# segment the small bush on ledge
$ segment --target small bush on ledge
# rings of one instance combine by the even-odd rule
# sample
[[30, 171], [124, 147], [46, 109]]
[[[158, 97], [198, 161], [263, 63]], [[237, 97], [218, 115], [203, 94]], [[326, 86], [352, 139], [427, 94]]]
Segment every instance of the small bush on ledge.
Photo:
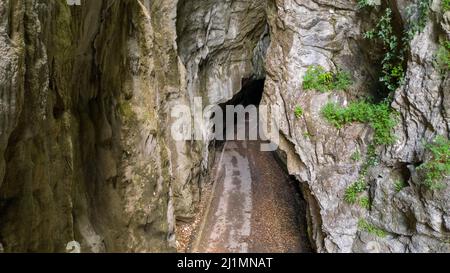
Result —
[[351, 86], [352, 82], [350, 74], [347, 72], [340, 70], [336, 73], [326, 71], [323, 67], [314, 65], [309, 67], [303, 79], [303, 90], [315, 90], [319, 91], [323, 93], [330, 91], [337, 90], [346, 90]]
[[431, 160], [421, 165], [418, 169], [423, 171], [425, 175], [424, 185], [432, 190], [439, 190], [445, 188], [446, 186], [442, 181], [450, 175], [450, 140], [442, 136], [437, 136], [434, 141], [426, 145], [426, 149], [431, 152], [432, 156]]
[[449, 11], [450, 11], [450, 0], [442, 0], [442, 9], [444, 12]]
[[301, 118], [303, 115], [304, 111], [302, 107], [300, 106], [296, 106], [294, 110], [295, 117], [297, 118]]
[[368, 185], [367, 184], [363, 177], [362, 179], [360, 179], [354, 183], [346, 189], [344, 199], [347, 203], [351, 204], [355, 204], [358, 200], [360, 194], [367, 190]]
[[437, 66], [440, 70], [442, 74], [444, 74], [448, 71], [450, 70], [450, 41], [443, 41], [440, 46], [437, 52], [436, 57], [436, 61], [435, 61]]
[[358, 228], [360, 231], [364, 231], [374, 235], [381, 238], [385, 238], [387, 235], [386, 231], [382, 230], [383, 229], [378, 228], [364, 219], [360, 219], [358, 222]]
[[381, 0], [358, 0], [358, 7], [361, 8], [370, 7], [374, 7], [381, 4], [380, 1]]
[[403, 180], [396, 180], [394, 183], [394, 188], [397, 193], [401, 191], [405, 188], [407, 187], [407, 183]]
[[356, 122], [369, 123], [375, 132], [374, 139], [374, 145], [385, 145], [394, 143], [395, 138], [392, 133], [392, 129], [395, 127], [396, 123], [393, 112], [387, 103], [375, 104], [363, 101], [349, 103], [348, 107], [342, 107], [334, 103], [328, 103], [322, 110], [322, 114], [327, 121], [337, 128], [341, 128], [347, 124]]

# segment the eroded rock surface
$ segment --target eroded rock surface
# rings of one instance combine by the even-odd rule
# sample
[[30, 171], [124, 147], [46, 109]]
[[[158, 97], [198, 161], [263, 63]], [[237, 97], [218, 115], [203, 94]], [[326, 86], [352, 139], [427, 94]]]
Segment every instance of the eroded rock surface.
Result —
[[[422, 179], [416, 175], [415, 169], [425, 158], [423, 140], [430, 141], [437, 135], [449, 136], [448, 96], [444, 90], [449, 90], [448, 76], [443, 78], [433, 65], [433, 57], [438, 46], [437, 34], [439, 22], [437, 14], [431, 16], [424, 31], [416, 35], [411, 43], [405, 84], [395, 93], [393, 107], [400, 112], [400, 121], [395, 130], [397, 141], [393, 146], [377, 150], [383, 155], [378, 167], [369, 172], [370, 196], [373, 203], [370, 211], [346, 204], [343, 200], [346, 188], [356, 180], [361, 166], [350, 159], [357, 150], [365, 154], [373, 132], [365, 126], [357, 124], [338, 130], [326, 123], [319, 112], [328, 101], [336, 101], [344, 105], [354, 96], [368, 95], [377, 80], [374, 70], [377, 51], [363, 41], [362, 36], [371, 17], [358, 10], [352, 1], [303, 1], [276, 1], [267, 12], [270, 19], [272, 43], [268, 51], [267, 66], [266, 102], [278, 104], [285, 109], [285, 117], [281, 122], [281, 131], [285, 138], [281, 146], [291, 173], [296, 175], [302, 184], [310, 209], [311, 236], [319, 252], [373, 252], [370, 243], [376, 242], [376, 251], [391, 252], [407, 252], [450, 251], [445, 221], [448, 217], [448, 190], [432, 193], [419, 186]], [[339, 67], [352, 72], [356, 84], [351, 92], [324, 94], [312, 92], [302, 92], [302, 78], [308, 65], [318, 64], [328, 69]], [[358, 220], [366, 217], [390, 234], [384, 240], [358, 230]], [[394, 190], [394, 182], [400, 179], [407, 181], [409, 186], [398, 193]], [[305, 114], [301, 119], [295, 118], [293, 110], [297, 104], [304, 106]], [[390, 1], [395, 4], [408, 6], [412, 1]], [[439, 5], [438, 1], [434, 1], [433, 8]]]
[[[358, 9], [356, 1], [306, 0], [201, 1], [187, 0], [114, 0], [82, 1], [82, 6], [68, 6], [65, 1], [22, 0], [0, 0], [0, 246], [7, 252], [25, 251], [64, 252], [68, 242], [78, 241], [85, 252], [121, 251], [138, 252], [174, 251], [176, 243], [174, 232], [177, 219], [186, 221], [193, 217], [202, 184], [206, 182], [213, 153], [210, 148], [211, 132], [207, 131], [208, 124], [200, 124], [203, 138], [196, 141], [176, 141], [171, 137], [172, 107], [181, 103], [195, 108], [194, 97], [201, 97], [204, 105], [225, 102], [233, 97], [249, 79], [267, 79], [263, 103], [282, 108], [280, 152], [291, 174], [298, 179], [308, 205], [309, 236], [318, 252], [365, 252], [375, 250], [393, 252], [425, 252], [450, 251], [450, 189], [432, 193], [420, 185], [422, 178], [416, 168], [430, 156], [424, 149], [423, 140], [430, 141], [436, 135], [449, 136], [450, 79], [435, 68], [434, 58], [441, 36], [450, 39], [449, 12], [442, 14], [439, 0], [433, 1], [425, 30], [415, 36], [407, 53], [406, 80], [393, 97], [393, 107], [400, 113], [395, 145], [379, 148], [380, 164], [369, 171], [371, 210], [344, 203], [345, 189], [357, 179], [362, 164], [350, 159], [355, 151], [366, 154], [373, 132], [368, 125], [354, 124], [338, 130], [326, 122], [320, 114], [322, 107], [331, 100], [342, 104], [377, 93], [382, 50], [363, 38], [363, 33], [373, 27], [379, 14]], [[302, 79], [309, 65], [320, 65], [329, 70], [342, 69], [351, 71], [354, 83], [348, 92], [321, 93], [302, 90]], [[364, 217], [389, 234], [385, 239], [358, 230], [357, 222]], [[396, 24], [405, 24], [404, 8], [417, 1], [389, 1], [396, 14]], [[396, 192], [393, 185], [397, 179], [407, 180], [408, 187]], [[301, 105], [305, 112], [302, 118], [295, 118], [295, 105]]]
[[[0, 63], [1, 109], [0, 115], [1, 137], [0, 240], [7, 252], [24, 251], [64, 252], [69, 241], [79, 241], [85, 252], [114, 251], [173, 251], [175, 246], [174, 232], [173, 200], [170, 186], [173, 180], [172, 166], [176, 160], [172, 156], [166, 134], [168, 95], [180, 93], [178, 62], [175, 45], [175, 18], [160, 15], [176, 10], [170, 1], [150, 6], [150, 1], [83, 1], [81, 6], [69, 6], [63, 1], [0, 1], [1, 24], [0, 33], [0, 48], [2, 55]], [[161, 27], [173, 24], [172, 28]]]

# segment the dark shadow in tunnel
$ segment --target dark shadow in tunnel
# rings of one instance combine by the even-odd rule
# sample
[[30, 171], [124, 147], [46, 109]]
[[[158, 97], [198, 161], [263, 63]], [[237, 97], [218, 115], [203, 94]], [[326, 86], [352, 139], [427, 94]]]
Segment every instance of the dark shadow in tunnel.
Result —
[[233, 98], [224, 104], [221, 105], [221, 107], [228, 105], [242, 105], [245, 107], [251, 105], [259, 106], [260, 102], [261, 102], [264, 89], [265, 80], [263, 78], [262, 80], [244, 79], [242, 82], [242, 88], [240, 92], [236, 94]]
[[[255, 106], [257, 110], [261, 102], [264, 90], [265, 79], [256, 80], [252, 78], [247, 79], [242, 79], [242, 87], [241, 91], [234, 95], [230, 100], [225, 103], [219, 105], [224, 113], [223, 118], [223, 124], [224, 136], [228, 135], [227, 134], [227, 126], [230, 126], [230, 124], [227, 125], [227, 106], [234, 106], [234, 107], [242, 105], [244, 107]], [[246, 113], [245, 117], [246, 129], [246, 136], [249, 137], [249, 130], [255, 130], [258, 131], [258, 124], [254, 124], [251, 129], [249, 129], [250, 126], [248, 122], [250, 117], [248, 113]], [[236, 133], [238, 121], [239, 116], [235, 114], [234, 127]], [[223, 145], [224, 141], [216, 140], [216, 144], [219, 146]], [[256, 122], [256, 120], [253, 121]]]
[[[246, 151], [241, 153], [248, 155], [252, 175], [253, 185], [252, 191], [256, 209], [254, 210], [255, 218], [264, 218], [268, 222], [254, 223], [255, 228], [254, 232], [258, 239], [252, 245], [252, 250], [257, 252], [263, 250], [269, 251], [273, 250], [268, 245], [279, 243], [279, 240], [283, 240], [287, 239], [291, 241], [284, 244], [284, 251], [289, 252], [313, 252], [312, 244], [310, 242], [307, 230], [307, 204], [302, 193], [299, 181], [293, 176], [289, 175], [286, 165], [286, 161], [280, 158], [280, 151], [272, 152], [263, 152], [259, 149], [261, 140], [255, 141], [247, 141], [247, 144], [241, 147], [245, 147]], [[259, 107], [262, 99], [265, 84], [265, 80], [244, 79], [242, 83], [242, 89], [230, 101], [220, 105], [225, 114], [226, 106], [230, 105], [234, 106], [241, 105], [245, 107], [252, 105]], [[275, 223], [283, 223], [287, 225], [284, 229], [286, 238], [271, 235], [263, 231], [271, 229], [271, 220]], [[274, 210], [276, 215], [269, 217], [264, 209], [267, 205], [269, 210]], [[218, 150], [221, 150], [225, 141], [216, 141]], [[268, 206], [268, 203], [278, 203], [273, 206]], [[235, 115], [235, 128], [237, 121], [237, 115]], [[248, 130], [255, 127], [246, 126]], [[257, 219], [251, 221], [258, 221]]]

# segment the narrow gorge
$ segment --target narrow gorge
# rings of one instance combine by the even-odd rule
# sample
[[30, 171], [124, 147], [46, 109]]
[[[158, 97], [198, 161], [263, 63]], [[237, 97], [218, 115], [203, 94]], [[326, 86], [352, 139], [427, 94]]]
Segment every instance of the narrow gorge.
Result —
[[[68, 252], [71, 243], [78, 244], [81, 252], [268, 252], [367, 253], [450, 252], [450, 4], [448, 0], [83, 0], [0, 0], [0, 252]], [[263, 118], [276, 128], [267, 132], [266, 139], [234, 141], [217, 139], [217, 132], [228, 131], [211, 124], [219, 116], [202, 113], [206, 106], [259, 105], [259, 112], [279, 113], [277, 119]], [[174, 138], [174, 128], [182, 117], [186, 120], [181, 140]], [[275, 151], [259, 151], [260, 142], [277, 144]], [[179, 115], [173, 114], [181, 105], [192, 112]]]

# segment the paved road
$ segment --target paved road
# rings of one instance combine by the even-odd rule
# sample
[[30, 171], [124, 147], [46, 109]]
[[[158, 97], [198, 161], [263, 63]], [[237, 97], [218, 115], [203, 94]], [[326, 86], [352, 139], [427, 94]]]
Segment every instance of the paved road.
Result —
[[194, 252], [223, 253], [244, 253], [248, 252], [265, 253], [310, 252], [304, 219], [305, 209], [304, 204], [296, 190], [295, 184], [280, 166], [272, 153], [260, 152], [260, 141], [229, 141], [225, 143], [223, 151], [218, 152], [219, 161], [215, 169], [217, 170], [215, 186], [212, 194], [213, 198], [193, 249]]

